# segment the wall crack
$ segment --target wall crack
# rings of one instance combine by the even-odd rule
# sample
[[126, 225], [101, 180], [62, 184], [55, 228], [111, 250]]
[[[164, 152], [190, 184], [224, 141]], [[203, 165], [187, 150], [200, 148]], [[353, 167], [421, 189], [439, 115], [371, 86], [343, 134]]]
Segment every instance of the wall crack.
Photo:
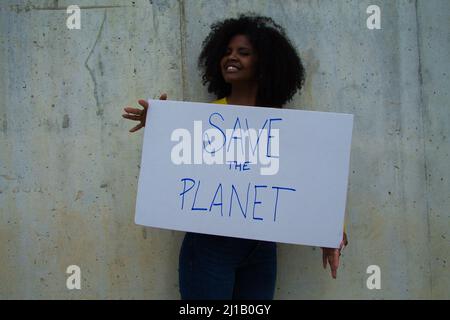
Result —
[[105, 9], [102, 22], [100, 28], [93, 46], [84, 64], [89, 73], [90, 76], [94, 84], [94, 88], [93, 92], [96, 103], [97, 111], [97, 115], [100, 116], [103, 114], [103, 109], [100, 105], [98, 93], [98, 85], [96, 79], [95, 80], [94, 70], [90, 68], [88, 62], [94, 51], [101, 36], [105, 21], [106, 21], [106, 11]]

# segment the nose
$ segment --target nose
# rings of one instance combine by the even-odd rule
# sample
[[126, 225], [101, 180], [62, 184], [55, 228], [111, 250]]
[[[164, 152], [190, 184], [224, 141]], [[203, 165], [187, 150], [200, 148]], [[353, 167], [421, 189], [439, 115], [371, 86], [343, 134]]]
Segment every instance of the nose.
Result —
[[228, 60], [232, 60], [236, 61], [237, 59], [236, 51], [232, 50], [234, 51], [231, 51], [228, 55]]

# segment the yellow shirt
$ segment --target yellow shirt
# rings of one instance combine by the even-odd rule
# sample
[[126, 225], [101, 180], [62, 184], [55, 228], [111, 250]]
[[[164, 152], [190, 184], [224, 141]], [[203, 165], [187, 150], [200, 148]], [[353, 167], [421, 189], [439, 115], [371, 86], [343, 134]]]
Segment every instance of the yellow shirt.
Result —
[[228, 104], [227, 101], [226, 97], [223, 98], [218, 100], [217, 100], [211, 103], [218, 104]]

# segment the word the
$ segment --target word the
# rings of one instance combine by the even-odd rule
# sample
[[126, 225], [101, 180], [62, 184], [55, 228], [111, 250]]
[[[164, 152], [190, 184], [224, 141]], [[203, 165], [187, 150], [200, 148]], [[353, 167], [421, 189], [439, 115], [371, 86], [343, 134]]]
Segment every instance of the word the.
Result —
[[249, 164], [252, 164], [248, 161], [243, 162], [245, 163], [239, 163], [236, 161], [228, 161], [229, 167], [230, 170], [234, 170], [233, 169], [237, 171], [245, 171], [250, 170]]
[[216, 210], [220, 209], [221, 216], [224, 216], [224, 205], [228, 205], [228, 217], [231, 217], [233, 210], [233, 203], [235, 208], [239, 210], [240, 213], [246, 220], [249, 207], [249, 197], [253, 199], [250, 203], [252, 215], [250, 219], [257, 220], [264, 220], [264, 218], [257, 215], [256, 210], [257, 205], [264, 204], [267, 206], [266, 202], [263, 203], [258, 197], [258, 192], [271, 204], [273, 221], [276, 221], [277, 215], [277, 209], [281, 191], [296, 191], [296, 189], [278, 186], [256, 185], [251, 186], [252, 184], [248, 182], [245, 195], [245, 210], [243, 206], [244, 201], [242, 201], [238, 194], [238, 190], [234, 184], [226, 188], [228, 202], [224, 204], [224, 195], [222, 183], [219, 183], [213, 194], [211, 191], [208, 198], [211, 200], [206, 203], [210, 205], [207, 207], [200, 207], [197, 203], [197, 199], [201, 184], [200, 180], [197, 181], [190, 178], [182, 178], [182, 191], [179, 195], [181, 198], [181, 211], [185, 208], [186, 195], [192, 191], [195, 187], [195, 194], [191, 196], [192, 202], [190, 209], [192, 211], [207, 211], [211, 212], [213, 208]]

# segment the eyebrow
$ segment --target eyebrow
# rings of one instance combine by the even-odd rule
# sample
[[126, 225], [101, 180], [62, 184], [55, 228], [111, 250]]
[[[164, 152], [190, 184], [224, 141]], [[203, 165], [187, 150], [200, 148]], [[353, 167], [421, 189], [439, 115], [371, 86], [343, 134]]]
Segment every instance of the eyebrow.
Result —
[[[241, 46], [236, 49], [240, 50], [243, 49], [247, 50], [251, 50], [253, 49], [249, 46], [247, 47]], [[229, 47], [228, 45], [227, 50], [231, 49], [230, 45]]]

